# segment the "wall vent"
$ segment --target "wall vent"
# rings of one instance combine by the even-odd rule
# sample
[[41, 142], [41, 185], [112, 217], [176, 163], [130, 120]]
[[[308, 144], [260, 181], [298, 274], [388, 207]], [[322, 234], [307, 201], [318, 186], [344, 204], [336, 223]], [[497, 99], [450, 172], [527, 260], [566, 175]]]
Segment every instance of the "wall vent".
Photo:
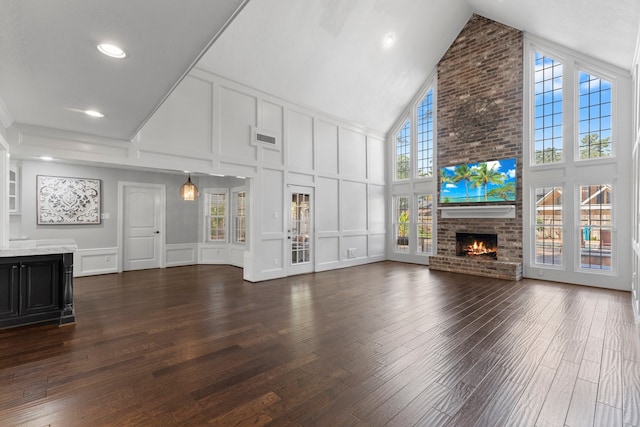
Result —
[[276, 137], [258, 132], [256, 134], [256, 141], [274, 145], [276, 145], [277, 141]]
[[280, 150], [280, 133], [255, 127], [252, 127], [252, 145], [260, 146], [266, 148], [276, 150]]

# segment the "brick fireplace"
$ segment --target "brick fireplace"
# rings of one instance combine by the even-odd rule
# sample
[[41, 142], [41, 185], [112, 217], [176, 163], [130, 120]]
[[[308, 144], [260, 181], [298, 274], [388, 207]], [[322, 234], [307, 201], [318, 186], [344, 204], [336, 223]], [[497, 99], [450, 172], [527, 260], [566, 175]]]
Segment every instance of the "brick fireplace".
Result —
[[[516, 200], [507, 204], [477, 203], [470, 205], [462, 203], [455, 204], [452, 209], [438, 209], [437, 254], [430, 257], [429, 268], [513, 280], [522, 279], [523, 236], [522, 223], [522, 157], [523, 151], [522, 120], [523, 70], [522, 66], [523, 36], [521, 31], [474, 14], [438, 64], [438, 131], [437, 160], [440, 167], [516, 157]], [[497, 236], [497, 260], [490, 257], [462, 257], [456, 255], [456, 233], [493, 234]]]

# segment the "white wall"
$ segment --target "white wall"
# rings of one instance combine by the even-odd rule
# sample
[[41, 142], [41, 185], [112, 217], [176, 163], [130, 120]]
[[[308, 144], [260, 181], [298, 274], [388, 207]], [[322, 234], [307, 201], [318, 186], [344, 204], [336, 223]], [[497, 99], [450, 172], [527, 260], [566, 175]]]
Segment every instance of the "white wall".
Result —
[[640, 31], [636, 43], [636, 50], [632, 67], [633, 92], [632, 127], [633, 142], [632, 155], [633, 182], [632, 215], [632, 262], [633, 270], [631, 282], [632, 296], [632, 303], [636, 320], [636, 323], [640, 323], [640, 73]]
[[[166, 240], [168, 244], [198, 242], [198, 228], [196, 220], [198, 216], [198, 204], [182, 200], [179, 196], [179, 189], [186, 179], [184, 175], [129, 170], [117, 168], [99, 167], [52, 162], [23, 160], [21, 164], [22, 198], [21, 215], [11, 215], [11, 238], [48, 239], [73, 238], [80, 249], [88, 249], [117, 246], [118, 199], [117, 194], [118, 181], [122, 181], [161, 184], [166, 185], [167, 203], [167, 233]], [[36, 213], [36, 175], [75, 177], [101, 179], [101, 211], [104, 217], [99, 225], [38, 225]]]
[[[160, 184], [166, 187], [166, 220], [165, 258], [167, 267], [200, 263], [221, 263], [242, 266], [234, 255], [238, 248], [231, 244], [213, 245], [204, 243], [204, 204], [202, 198], [194, 202], [184, 201], [179, 196], [179, 189], [186, 179], [186, 175], [156, 171], [140, 171], [111, 167], [82, 165], [54, 162], [22, 160], [20, 170], [22, 186], [20, 214], [10, 214], [10, 239], [48, 239], [73, 238], [79, 246], [74, 261], [74, 274], [78, 276], [118, 272], [121, 250], [118, 246], [118, 209], [117, 190], [119, 181]], [[38, 225], [36, 214], [36, 175], [46, 175], [101, 179], [101, 210], [103, 217], [99, 225]], [[245, 184], [243, 180], [231, 177], [193, 176], [192, 180], [201, 188], [207, 187], [230, 188]], [[207, 249], [216, 249], [213, 253]]]
[[[384, 240], [384, 210], [385, 162], [384, 137], [338, 119], [307, 110], [200, 69], [194, 69], [176, 89], [132, 141], [122, 141], [22, 125], [13, 125], [8, 132], [11, 153], [16, 157], [31, 158], [45, 154], [59, 159], [172, 170], [184, 170], [246, 177], [249, 190], [249, 244], [245, 246], [244, 271], [246, 280], [257, 281], [288, 275], [286, 243], [288, 206], [285, 195], [288, 184], [315, 187], [316, 249], [313, 270], [318, 271], [371, 262], [385, 259]], [[44, 231], [25, 223], [33, 220], [21, 221], [19, 234], [42, 237], [64, 234], [63, 230]], [[251, 141], [255, 127], [279, 138], [278, 148]], [[95, 238], [110, 240], [100, 233], [111, 233], [103, 228], [94, 230]], [[179, 230], [172, 240], [172, 244], [184, 244]], [[176, 257], [189, 252], [181, 246], [177, 246]], [[347, 258], [347, 248], [353, 249], [354, 257]], [[79, 244], [85, 246], [85, 237], [79, 236]], [[81, 170], [82, 176], [88, 176], [89, 170]], [[25, 187], [32, 185], [23, 181]]]

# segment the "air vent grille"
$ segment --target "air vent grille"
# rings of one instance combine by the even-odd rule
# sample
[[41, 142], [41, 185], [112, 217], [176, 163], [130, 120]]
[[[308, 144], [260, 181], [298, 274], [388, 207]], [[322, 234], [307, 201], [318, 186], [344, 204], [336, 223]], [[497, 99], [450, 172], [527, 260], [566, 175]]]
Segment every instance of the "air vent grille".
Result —
[[275, 145], [277, 144], [277, 140], [275, 136], [268, 135], [261, 133], [256, 133], [256, 139], [257, 141], [269, 144]]
[[257, 128], [252, 126], [251, 129], [252, 134], [251, 141], [251, 145], [259, 146], [266, 149], [280, 151], [281, 149], [281, 135], [279, 132], [275, 131]]

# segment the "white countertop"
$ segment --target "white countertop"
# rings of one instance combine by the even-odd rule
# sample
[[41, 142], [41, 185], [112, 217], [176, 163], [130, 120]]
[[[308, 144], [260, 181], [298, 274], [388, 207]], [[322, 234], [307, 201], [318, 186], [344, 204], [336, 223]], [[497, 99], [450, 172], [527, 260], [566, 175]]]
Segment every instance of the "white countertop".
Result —
[[77, 251], [77, 245], [73, 239], [41, 239], [39, 240], [21, 240], [9, 241], [9, 248], [0, 248], [0, 257], [10, 257], [21, 256], [42, 255], [50, 254], [71, 253]]

